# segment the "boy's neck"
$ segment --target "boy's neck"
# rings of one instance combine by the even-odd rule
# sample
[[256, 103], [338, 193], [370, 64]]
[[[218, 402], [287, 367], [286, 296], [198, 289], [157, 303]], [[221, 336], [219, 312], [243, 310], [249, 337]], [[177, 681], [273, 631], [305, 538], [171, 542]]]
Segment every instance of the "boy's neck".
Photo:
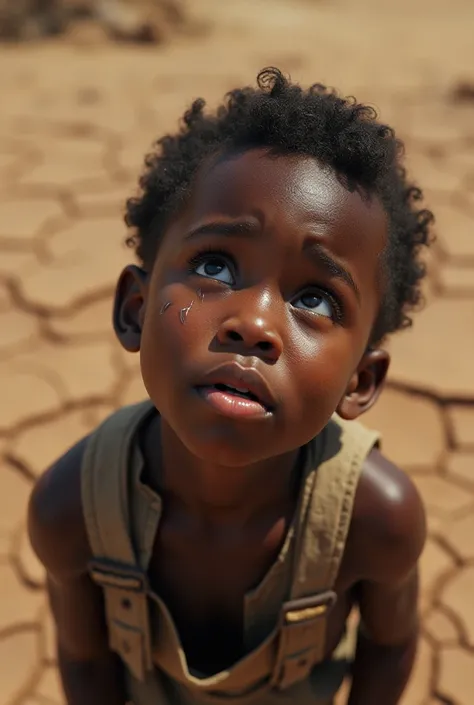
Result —
[[245, 524], [267, 512], [286, 506], [293, 500], [295, 488], [295, 469], [300, 453], [299, 449], [281, 456], [275, 457], [244, 467], [227, 467], [202, 461], [191, 453], [182, 443], [167, 423], [161, 418], [160, 448], [155, 447], [153, 454], [153, 467], [161, 466], [160, 491], [171, 500], [178, 503], [190, 514], [195, 517], [217, 525], [234, 524]]

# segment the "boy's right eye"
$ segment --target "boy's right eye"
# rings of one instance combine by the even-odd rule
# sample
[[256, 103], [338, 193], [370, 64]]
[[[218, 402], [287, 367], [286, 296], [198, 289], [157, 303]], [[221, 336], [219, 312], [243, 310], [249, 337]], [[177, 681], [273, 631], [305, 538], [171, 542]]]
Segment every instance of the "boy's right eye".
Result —
[[207, 278], [216, 280], [229, 285], [234, 284], [234, 276], [228, 263], [224, 257], [217, 255], [210, 254], [208, 255], [202, 255], [191, 263], [191, 271], [200, 276]]

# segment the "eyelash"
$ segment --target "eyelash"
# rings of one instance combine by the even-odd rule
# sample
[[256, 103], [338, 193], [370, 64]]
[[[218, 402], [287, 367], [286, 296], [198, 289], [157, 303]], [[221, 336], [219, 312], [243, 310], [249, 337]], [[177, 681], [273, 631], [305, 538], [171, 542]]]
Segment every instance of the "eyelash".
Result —
[[[194, 273], [196, 268], [205, 261], [205, 259], [211, 255], [217, 257], [222, 257], [226, 262], [230, 264], [235, 273], [236, 265], [234, 258], [227, 252], [223, 250], [219, 250], [213, 247], [204, 247], [197, 253], [188, 260], [188, 271], [190, 274]], [[316, 286], [312, 283], [307, 286], [300, 289], [301, 293], [297, 296], [302, 296], [304, 291], [318, 291], [328, 297], [334, 310], [334, 322], [338, 324], [342, 324], [344, 317], [344, 308], [339, 297], [329, 290], [320, 286]], [[300, 308], [296, 310], [302, 311]]]

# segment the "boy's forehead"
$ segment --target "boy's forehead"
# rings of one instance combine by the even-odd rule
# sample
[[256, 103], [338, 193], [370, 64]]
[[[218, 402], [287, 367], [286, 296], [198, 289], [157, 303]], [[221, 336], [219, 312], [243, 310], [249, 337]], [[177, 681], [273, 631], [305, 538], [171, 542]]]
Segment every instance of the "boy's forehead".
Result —
[[185, 214], [193, 220], [220, 215], [230, 217], [255, 216], [264, 225], [273, 219], [284, 219], [313, 231], [330, 229], [355, 231], [359, 229], [379, 241], [383, 236], [382, 250], [386, 243], [387, 217], [378, 197], [366, 197], [357, 190], [349, 191], [330, 167], [320, 164], [314, 157], [302, 155], [275, 155], [260, 149], [245, 152], [241, 154], [224, 156], [210, 164], [198, 174]]

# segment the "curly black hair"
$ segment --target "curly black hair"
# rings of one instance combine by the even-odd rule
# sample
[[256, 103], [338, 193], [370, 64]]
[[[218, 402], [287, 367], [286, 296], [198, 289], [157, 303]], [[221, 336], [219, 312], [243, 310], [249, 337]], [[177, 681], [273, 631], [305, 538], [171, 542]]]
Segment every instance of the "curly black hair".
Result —
[[420, 283], [425, 274], [425, 268], [419, 257], [421, 248], [430, 242], [430, 225], [433, 219], [431, 212], [416, 206], [422, 198], [422, 191], [406, 181], [406, 174], [401, 165], [403, 145], [391, 128], [378, 122], [376, 111], [371, 107], [359, 103], [353, 98], [344, 98], [321, 84], [316, 84], [305, 90], [290, 81], [277, 68], [266, 68], [257, 75], [257, 88], [247, 87], [229, 92], [224, 103], [212, 114], [205, 113], [205, 100], [196, 99], [183, 117], [181, 129], [175, 135], [167, 135], [157, 141], [154, 151], [145, 158], [145, 170], [140, 179], [140, 195], [127, 201], [125, 223], [135, 231], [128, 241], [146, 268], [152, 266], [160, 238], [168, 221], [186, 197], [197, 171], [205, 159], [217, 153], [235, 152], [267, 146], [274, 154], [299, 154], [313, 156], [323, 164], [330, 166], [350, 190], [357, 188], [369, 196], [374, 195], [380, 199], [387, 213], [390, 226], [388, 244], [384, 253], [385, 291], [369, 344], [377, 344], [388, 334], [412, 324], [408, 313], [421, 301]]

